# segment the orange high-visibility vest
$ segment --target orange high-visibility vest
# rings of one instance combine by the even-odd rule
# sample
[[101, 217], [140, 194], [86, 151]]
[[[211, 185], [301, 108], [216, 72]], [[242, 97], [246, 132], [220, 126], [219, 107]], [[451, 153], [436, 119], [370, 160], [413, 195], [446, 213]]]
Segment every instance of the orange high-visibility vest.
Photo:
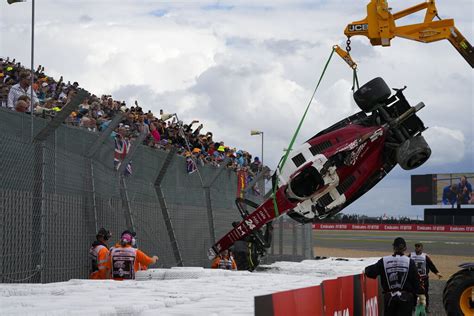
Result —
[[110, 269], [110, 265], [109, 250], [103, 245], [96, 245], [98, 246], [91, 247], [89, 251], [89, 255], [91, 259], [91, 269], [89, 277], [91, 279], [107, 279], [109, 276], [108, 270]]

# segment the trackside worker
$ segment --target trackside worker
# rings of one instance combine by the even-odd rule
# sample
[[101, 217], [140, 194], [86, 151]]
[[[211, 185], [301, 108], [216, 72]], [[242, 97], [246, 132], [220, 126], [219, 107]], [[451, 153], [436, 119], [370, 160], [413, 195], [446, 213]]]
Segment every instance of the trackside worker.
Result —
[[229, 252], [228, 250], [224, 250], [219, 254], [216, 257], [213, 261], [210, 268], [215, 269], [236, 270], [237, 270], [237, 266], [235, 261], [233, 257]]
[[127, 230], [121, 234], [121, 238], [119, 244], [116, 244], [110, 251], [110, 257], [112, 277], [115, 280], [126, 280], [135, 279], [135, 272], [140, 270], [140, 266], [147, 266], [154, 263], [158, 260], [157, 256], [150, 257], [140, 250], [133, 247], [135, 234]]
[[413, 259], [418, 270], [418, 273], [420, 277], [422, 286], [424, 288], [426, 297], [426, 310], [428, 309], [429, 303], [429, 275], [428, 275], [430, 271], [437, 275], [440, 280], [442, 277], [438, 270], [431, 259], [427, 254], [423, 252], [423, 243], [415, 243], [415, 252], [410, 253], [409, 256]]
[[96, 241], [93, 242], [91, 247], [89, 251], [89, 256], [91, 260], [91, 268], [89, 278], [92, 279], [105, 279], [109, 278], [110, 262], [109, 254], [109, 250], [105, 242], [111, 237], [111, 233], [107, 230], [105, 228], [101, 228], [98, 232], [96, 236]]
[[[247, 236], [242, 239], [235, 242], [234, 243], [231, 250], [234, 255], [238, 270], [243, 270], [254, 271], [260, 263], [260, 259], [266, 254], [266, 248], [272, 247], [271, 246], [273, 231], [272, 221], [266, 224], [265, 232], [263, 233], [259, 230], [254, 231], [252, 234]], [[240, 223], [238, 222], [234, 222], [231, 224], [235, 227]]]
[[385, 309], [384, 316], [411, 316], [413, 307], [415, 303], [415, 298], [417, 294], [421, 304], [426, 305], [426, 299], [423, 290], [420, 285], [417, 269], [414, 261], [403, 254], [406, 250], [406, 243], [403, 238], [399, 237], [393, 241], [393, 248], [394, 252], [392, 255], [383, 257], [376, 263], [365, 268], [365, 275], [370, 278], [375, 278], [380, 275], [384, 296]]

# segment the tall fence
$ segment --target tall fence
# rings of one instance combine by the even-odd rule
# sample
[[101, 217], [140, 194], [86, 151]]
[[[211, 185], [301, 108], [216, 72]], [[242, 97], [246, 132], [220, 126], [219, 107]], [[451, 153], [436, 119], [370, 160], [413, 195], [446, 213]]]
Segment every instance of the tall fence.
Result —
[[[112, 241], [117, 240], [120, 232], [128, 228], [136, 231], [138, 247], [149, 254], [159, 256], [158, 267], [185, 266], [209, 266], [207, 250], [213, 242], [230, 229], [232, 221], [242, 220], [234, 204], [237, 188], [237, 181], [235, 172], [224, 167], [200, 166], [198, 172], [187, 174], [184, 157], [178, 156], [173, 150], [168, 152], [133, 143], [129, 157], [132, 162], [133, 176], [124, 177], [113, 169], [113, 141], [105, 131], [101, 134], [61, 124], [41, 118], [35, 118], [0, 108], [0, 282], [50, 282], [87, 277], [89, 268], [88, 250], [99, 227], [105, 227], [113, 233]], [[273, 245], [266, 260], [298, 260], [312, 257], [311, 226], [300, 226], [282, 217], [275, 224]], [[253, 197], [258, 203], [261, 198]]]

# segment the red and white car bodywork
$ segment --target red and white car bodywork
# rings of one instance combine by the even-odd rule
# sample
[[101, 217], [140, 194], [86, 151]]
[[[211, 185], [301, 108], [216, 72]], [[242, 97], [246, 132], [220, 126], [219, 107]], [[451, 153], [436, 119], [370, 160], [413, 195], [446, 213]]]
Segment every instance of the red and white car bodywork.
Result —
[[[280, 186], [287, 185], [287, 196], [292, 199], [300, 201], [290, 214], [294, 219], [304, 222], [312, 221], [330, 215], [335, 209], [339, 210], [356, 196], [359, 189], [373, 177], [379, 177], [384, 166], [383, 155], [384, 143], [386, 135], [386, 128], [378, 126], [372, 127], [366, 127], [355, 124], [350, 124], [342, 129], [333, 131], [311, 139], [298, 149], [287, 162], [282, 171], [278, 174]], [[339, 155], [337, 163], [325, 167], [331, 158]], [[362, 142], [362, 138], [368, 138]], [[308, 175], [300, 175], [304, 172]]]
[[[273, 177], [273, 186], [275, 190], [271, 197], [260, 205], [252, 205], [245, 200], [238, 200], [237, 205], [243, 217], [243, 221], [214, 245], [210, 250], [210, 256], [228, 248], [235, 242], [258, 230], [264, 225], [280, 215], [286, 213], [295, 220], [302, 223], [310, 223], [337, 213], [368, 191], [398, 164], [404, 169], [409, 170], [418, 167], [429, 158], [431, 151], [421, 134], [426, 129], [415, 113], [425, 106], [422, 102], [414, 107], [410, 106], [399, 88], [394, 95], [381, 78], [376, 78], [363, 86], [354, 94], [354, 98], [362, 111], [342, 120], [317, 134], [290, 153], [284, 165], [276, 171]], [[245, 203], [257, 209], [251, 213], [244, 212], [238, 203]]]

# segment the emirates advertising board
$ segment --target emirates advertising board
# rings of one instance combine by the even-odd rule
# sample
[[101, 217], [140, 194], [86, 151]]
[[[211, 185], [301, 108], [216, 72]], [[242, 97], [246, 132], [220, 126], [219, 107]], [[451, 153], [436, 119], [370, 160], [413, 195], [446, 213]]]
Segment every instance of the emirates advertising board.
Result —
[[414, 175], [411, 176], [411, 205], [443, 205], [449, 207], [453, 207], [461, 205], [470, 206], [474, 207], [474, 196], [473, 192], [474, 176], [474, 172], [470, 172], [466, 173], [456, 173], [436, 174]]

